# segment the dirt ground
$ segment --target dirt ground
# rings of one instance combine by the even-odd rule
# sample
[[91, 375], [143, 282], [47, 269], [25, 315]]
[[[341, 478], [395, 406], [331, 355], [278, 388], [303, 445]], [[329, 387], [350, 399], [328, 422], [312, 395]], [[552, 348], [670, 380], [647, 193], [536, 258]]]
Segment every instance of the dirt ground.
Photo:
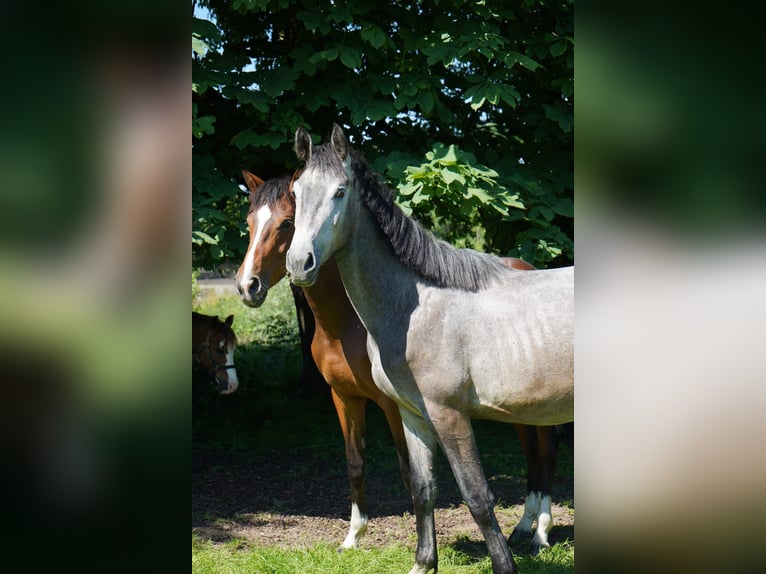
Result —
[[[285, 548], [307, 547], [321, 542], [338, 545], [343, 541], [349, 524], [350, 502], [344, 459], [336, 460], [315, 453], [257, 456], [194, 450], [192, 464], [192, 529], [203, 538], [221, 542], [235, 538], [256, 545], [274, 545]], [[414, 545], [416, 538], [411, 502], [397, 472], [376, 472], [368, 471], [367, 491], [370, 521], [361, 547], [389, 546], [397, 544]], [[437, 534], [440, 545], [450, 543], [483, 545], [483, 539], [460, 495], [447, 464], [440, 460], [437, 470], [439, 491], [436, 513]], [[502, 530], [508, 535], [521, 517], [525, 492], [525, 477], [489, 476], [490, 485], [498, 501], [497, 514]], [[574, 537], [573, 479], [557, 476], [553, 497], [554, 527], [550, 534], [551, 544]], [[513, 547], [516, 553], [525, 549]]]

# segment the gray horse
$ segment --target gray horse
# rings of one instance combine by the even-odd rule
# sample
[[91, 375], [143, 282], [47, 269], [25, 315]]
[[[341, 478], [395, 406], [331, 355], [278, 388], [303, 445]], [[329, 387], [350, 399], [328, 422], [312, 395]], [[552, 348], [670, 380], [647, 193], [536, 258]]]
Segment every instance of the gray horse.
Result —
[[435, 484], [432, 465], [437, 445], [444, 451], [465, 501], [485, 538], [495, 574], [516, 572], [516, 564], [494, 514], [494, 499], [485, 478], [470, 420], [477, 418], [532, 425], [556, 425], [574, 420], [573, 344], [574, 324], [574, 268], [520, 272], [509, 271], [496, 256], [458, 249], [436, 239], [397, 207], [391, 192], [350, 147], [341, 129], [334, 124], [330, 142], [313, 148], [309, 134], [299, 127], [294, 148], [306, 167], [294, 185], [296, 204], [295, 233], [287, 257], [287, 269], [296, 285], [312, 285], [322, 264], [334, 254], [347, 294], [369, 334], [367, 344], [375, 384], [400, 407], [410, 455], [411, 483], [417, 527], [416, 561], [409, 574], [423, 574], [438, 566], [434, 518]]

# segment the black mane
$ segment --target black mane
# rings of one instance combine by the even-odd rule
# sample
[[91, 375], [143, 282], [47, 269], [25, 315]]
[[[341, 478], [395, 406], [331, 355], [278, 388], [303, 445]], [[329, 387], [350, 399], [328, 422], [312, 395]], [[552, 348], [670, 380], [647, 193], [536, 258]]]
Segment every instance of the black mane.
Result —
[[249, 200], [250, 205], [248, 215], [256, 208], [265, 205], [274, 205], [289, 189], [291, 179], [288, 175], [276, 178], [273, 178], [266, 181], [254, 191], [250, 191]]
[[[361, 155], [351, 150], [351, 168], [356, 181], [359, 195], [396, 255], [405, 266], [438, 286], [473, 291], [483, 288], [505, 269], [498, 257], [468, 249], [458, 249], [447, 243], [437, 239], [415, 220], [407, 216], [395, 202], [393, 193], [369, 167]], [[315, 147], [311, 160], [332, 161], [321, 157], [328, 155], [334, 158], [334, 163], [340, 160], [330, 146], [326, 144]]]

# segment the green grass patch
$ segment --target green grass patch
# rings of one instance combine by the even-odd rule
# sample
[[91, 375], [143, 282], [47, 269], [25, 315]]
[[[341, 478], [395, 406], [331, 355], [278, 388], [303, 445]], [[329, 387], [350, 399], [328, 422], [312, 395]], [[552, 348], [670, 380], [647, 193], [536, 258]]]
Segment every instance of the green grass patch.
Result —
[[[196, 574], [232, 574], [246, 572], [253, 574], [345, 574], [351, 572], [358, 574], [405, 573], [411, 568], [414, 558], [414, 549], [401, 545], [384, 548], [360, 549], [338, 553], [334, 547], [327, 544], [321, 544], [307, 548], [285, 550], [274, 547], [257, 547], [236, 539], [220, 544], [203, 540], [193, 534], [192, 541], [192, 571]], [[574, 572], [574, 544], [566, 541], [557, 544], [535, 557], [516, 555], [515, 559], [520, 572], [527, 574], [568, 574]], [[490, 557], [476, 558], [471, 549], [465, 550], [460, 544], [439, 547], [439, 574], [492, 574]]]

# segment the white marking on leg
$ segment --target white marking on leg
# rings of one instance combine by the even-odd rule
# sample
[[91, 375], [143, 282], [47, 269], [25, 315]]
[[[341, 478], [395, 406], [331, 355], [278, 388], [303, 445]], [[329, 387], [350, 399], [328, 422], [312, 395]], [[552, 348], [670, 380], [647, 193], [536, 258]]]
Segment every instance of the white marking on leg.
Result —
[[537, 528], [533, 540], [533, 544], [537, 544], [541, 547], [549, 547], [548, 533], [552, 527], [551, 500], [551, 495], [546, 495], [544, 496], [540, 496], [540, 505], [537, 520]]
[[525, 534], [531, 534], [533, 523], [537, 517], [540, 505], [539, 494], [531, 490], [526, 497], [524, 513], [521, 520], [515, 528], [515, 530]]
[[256, 246], [258, 245], [260, 236], [265, 225], [270, 219], [272, 214], [270, 209], [267, 205], [263, 205], [256, 213], [256, 219], [257, 225], [255, 235], [250, 245], [244, 261], [243, 268], [244, 272], [241, 279], [241, 286], [242, 292], [247, 292], [247, 285], [251, 277], [251, 270], [253, 266]]
[[[226, 369], [228, 381], [228, 389], [221, 394], [230, 394], [237, 390], [239, 384], [237, 374], [235, 367], [229, 367]], [[226, 364], [230, 365], [234, 365], [234, 356], [235, 344], [229, 344], [227, 348], [226, 360]]]
[[355, 548], [358, 544], [359, 541], [366, 531], [369, 517], [361, 512], [357, 504], [353, 502], [350, 524], [350, 528], [348, 534], [341, 547], [343, 549]]

